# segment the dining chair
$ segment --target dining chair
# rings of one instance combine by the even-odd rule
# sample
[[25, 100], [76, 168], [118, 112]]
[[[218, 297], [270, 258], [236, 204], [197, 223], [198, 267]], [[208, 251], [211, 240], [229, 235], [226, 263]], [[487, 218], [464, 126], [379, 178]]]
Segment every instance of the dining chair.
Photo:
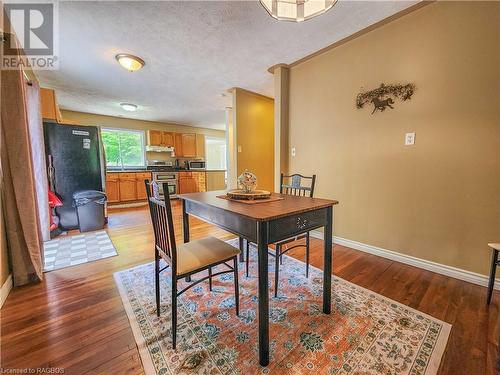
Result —
[[[306, 278], [309, 274], [310, 235], [309, 231], [304, 234], [283, 240], [275, 243], [275, 252], [269, 252], [269, 255], [275, 257], [275, 283], [274, 296], [277, 298], [279, 278], [279, 267], [282, 263], [283, 255], [294, 248], [305, 247], [306, 269]], [[314, 190], [316, 179], [316, 175], [315, 174], [310, 177], [304, 176], [300, 174], [285, 175], [281, 172], [280, 181], [280, 194], [283, 194], [308, 197], [312, 198], [314, 194]], [[246, 278], [249, 274], [249, 252], [250, 244], [247, 240], [246, 247]], [[305, 240], [305, 242], [288, 247], [288, 244], [301, 240]], [[303, 185], [303, 181], [310, 181], [308, 185]], [[284, 246], [286, 250], [282, 250]]]
[[[156, 311], [158, 318], [160, 314], [160, 273], [167, 268], [171, 268], [172, 328], [172, 336], [173, 348], [176, 349], [177, 305], [177, 298], [187, 290], [196, 285], [208, 279], [209, 283], [209, 290], [212, 291], [212, 279], [216, 276], [228, 273], [234, 273], [234, 286], [236, 315], [239, 315], [239, 295], [238, 272], [238, 262], [237, 257], [241, 251], [227, 243], [214, 237], [207, 237], [177, 245], [175, 239], [172, 211], [167, 184], [163, 184], [163, 192], [164, 200], [159, 199], [159, 184], [145, 180], [145, 184], [152, 222], [155, 241], [154, 245], [155, 257], [155, 279]], [[208, 275], [190, 283], [187, 287], [178, 291], [177, 282], [187, 277], [208, 269]], [[229, 268], [212, 274], [212, 268], [222, 264]], [[166, 266], [160, 269], [160, 259], [165, 260]], [[232, 267], [226, 262], [233, 261]]]

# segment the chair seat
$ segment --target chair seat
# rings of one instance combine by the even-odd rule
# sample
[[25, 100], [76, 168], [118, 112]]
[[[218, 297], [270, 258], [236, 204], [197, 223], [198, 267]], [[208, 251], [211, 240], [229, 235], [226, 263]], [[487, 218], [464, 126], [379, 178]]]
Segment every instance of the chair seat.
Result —
[[489, 243], [488, 246], [495, 250], [496, 250], [500, 251], [500, 243]]
[[194, 271], [204, 269], [211, 265], [219, 263], [223, 261], [228, 260], [240, 253], [240, 250], [232, 246], [225, 242], [214, 237], [207, 237], [202, 239], [191, 241], [178, 246], [177, 251], [177, 276], [188, 274]]

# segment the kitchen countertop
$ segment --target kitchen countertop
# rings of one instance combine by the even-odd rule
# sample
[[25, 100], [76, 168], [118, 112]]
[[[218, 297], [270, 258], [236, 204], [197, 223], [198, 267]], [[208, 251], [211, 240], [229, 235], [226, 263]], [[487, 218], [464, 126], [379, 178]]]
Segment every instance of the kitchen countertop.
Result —
[[110, 169], [106, 170], [106, 173], [132, 173], [136, 172], [139, 173], [152, 172], [150, 171], [145, 169], [141, 169], [125, 170], [108, 170]]

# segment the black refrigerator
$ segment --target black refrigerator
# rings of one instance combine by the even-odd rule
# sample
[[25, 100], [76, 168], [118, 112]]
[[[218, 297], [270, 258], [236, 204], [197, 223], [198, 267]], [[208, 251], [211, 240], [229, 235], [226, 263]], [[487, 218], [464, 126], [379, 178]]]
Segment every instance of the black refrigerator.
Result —
[[59, 218], [59, 225], [62, 230], [78, 229], [78, 221], [75, 208], [73, 207], [72, 196], [74, 192], [82, 190], [94, 190], [103, 191], [105, 171], [104, 155], [99, 128], [95, 126], [86, 126], [68, 125], [51, 122], [44, 122], [45, 151], [47, 159], [49, 186], [59, 197], [64, 205], [56, 208], [56, 213]]

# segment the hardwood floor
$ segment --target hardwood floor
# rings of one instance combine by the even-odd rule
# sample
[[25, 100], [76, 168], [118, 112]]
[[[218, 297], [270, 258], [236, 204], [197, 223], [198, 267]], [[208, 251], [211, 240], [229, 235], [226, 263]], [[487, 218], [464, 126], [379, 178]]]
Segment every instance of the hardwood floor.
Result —
[[[152, 243], [153, 239], [148, 211], [144, 208], [110, 210], [108, 232], [120, 256], [47, 273], [42, 283], [13, 290], [1, 310], [1, 368], [65, 368], [65, 374], [142, 374], [143, 370], [130, 326], [113, 278], [114, 272], [153, 260]], [[369, 289], [452, 324], [453, 326], [439, 374], [462, 374], [466, 375], [499, 374], [494, 368], [500, 329], [500, 293], [495, 292], [490, 307], [486, 307], [486, 288], [478, 286], [340, 246], [334, 245], [334, 274]], [[210, 234], [223, 239], [234, 237], [226, 232], [198, 220], [191, 219], [191, 237], [196, 239]], [[322, 269], [322, 241], [312, 238], [311, 264]], [[181, 206], [176, 202], [174, 206], [177, 239], [182, 242]], [[303, 249], [291, 250], [290, 255], [303, 259]]]

